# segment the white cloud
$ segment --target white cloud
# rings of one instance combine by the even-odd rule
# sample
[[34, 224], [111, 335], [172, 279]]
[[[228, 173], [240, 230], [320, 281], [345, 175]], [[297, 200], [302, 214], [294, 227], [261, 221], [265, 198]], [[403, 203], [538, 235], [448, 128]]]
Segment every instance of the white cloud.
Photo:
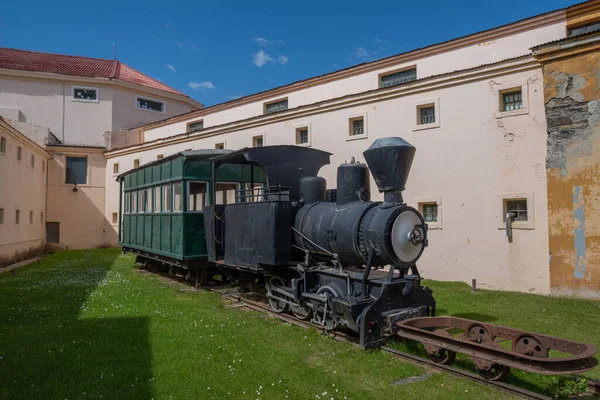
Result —
[[281, 40], [273, 41], [270, 40], [265, 38], [258, 37], [256, 38], [251, 39], [259, 45], [259, 46], [266, 47], [270, 46], [274, 44], [281, 44], [281, 45], [285, 44], [285, 42]]
[[212, 82], [208, 81], [198, 82], [192, 81], [188, 83], [188, 87], [189, 87], [194, 90], [199, 91], [197, 90], [215, 89], [216, 87]]
[[279, 64], [284, 65], [288, 62], [288, 58], [284, 55], [278, 55], [276, 59], [263, 51], [265, 50], [259, 50], [259, 52], [253, 54], [253, 62], [257, 67], [261, 67], [268, 63], [275, 63]]
[[185, 43], [181, 42], [177, 41], [179, 42], [175, 42], [175, 45], [185, 51], [190, 52], [199, 52], [200, 50], [195, 44], [191, 44], [191, 45], [186, 42]]
[[265, 78], [265, 80], [271, 83], [275, 83], [277, 82], [273, 79], [269, 78]]
[[164, 24], [164, 29], [172, 31], [176, 31], [180, 29], [179, 28], [173, 25], [169, 22], [168, 22]]
[[374, 42], [375, 42], [379, 44], [386, 44], [389, 42], [380, 39], [376, 37], [373, 38]]
[[175, 67], [173, 65], [169, 64], [167, 64], [166, 67], [173, 72], [175, 72]]
[[199, 52], [199, 48], [194, 44], [192, 44], [191, 49], [191, 50], [195, 52]]
[[368, 50], [363, 47], [355, 47], [351, 53], [356, 59], [363, 61], [371, 61], [375, 58], [376, 58], [377, 53]]
[[180, 48], [183, 48], [184, 46], [185, 45], [181, 42], [176, 42], [175, 45]]

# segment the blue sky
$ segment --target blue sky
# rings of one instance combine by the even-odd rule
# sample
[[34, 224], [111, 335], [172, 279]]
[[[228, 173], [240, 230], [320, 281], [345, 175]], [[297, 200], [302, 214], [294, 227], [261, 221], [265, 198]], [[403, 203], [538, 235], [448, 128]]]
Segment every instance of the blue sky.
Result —
[[490, 0], [420, 1], [322, 1], [306, 0], [300, 2], [276, 1], [174, 1], [102, 2], [22, 0], [5, 2], [0, 13], [0, 46], [47, 52], [105, 58], [113, 58], [113, 41], [117, 46], [117, 59], [185, 93], [206, 105], [211, 105], [339, 69], [469, 34], [574, 4], [578, 0], [531, 0], [511, 3], [503, 8], [504, 3]]

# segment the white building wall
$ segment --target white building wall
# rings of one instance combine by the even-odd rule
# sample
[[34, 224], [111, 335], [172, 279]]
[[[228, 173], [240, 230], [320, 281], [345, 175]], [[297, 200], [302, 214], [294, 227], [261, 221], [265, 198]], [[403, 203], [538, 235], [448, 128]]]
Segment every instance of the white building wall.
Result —
[[144, 135], [144, 141], [150, 141], [175, 135], [185, 133], [187, 128], [187, 123], [203, 119], [205, 128], [263, 115], [264, 109], [264, 104], [278, 99], [287, 98], [289, 109], [351, 94], [377, 89], [379, 85], [379, 74], [397, 70], [416, 65], [418, 79], [492, 63], [529, 54], [531, 46], [565, 37], [565, 22], [562, 21], [523, 32], [499, 38], [488, 42], [480, 43], [424, 57], [415, 61], [400, 63], [396, 65], [303, 89], [246, 104], [216, 112], [207, 111], [206, 115], [189, 118], [185, 120], [145, 130]]
[[[330, 165], [323, 167], [319, 174], [327, 180], [329, 188], [335, 188], [336, 167], [353, 156], [363, 163], [362, 153], [379, 137], [400, 136], [415, 146], [417, 150], [404, 198], [408, 204], [417, 207], [419, 199], [439, 201], [440, 227], [430, 230], [430, 245], [418, 265], [424, 277], [433, 279], [469, 282], [476, 278], [479, 286], [503, 289], [544, 293], [549, 292], [545, 161], [546, 151], [546, 132], [541, 68], [536, 68], [472, 81], [449, 83], [440, 89], [410, 94], [384, 101], [375, 99], [361, 105], [346, 106], [339, 109], [310, 115], [317, 107], [298, 117], [228, 132], [220, 135], [196, 138], [192, 141], [145, 150], [141, 147], [129, 154], [120, 155], [128, 150], [107, 153], [108, 163], [120, 162], [121, 172], [133, 168], [134, 159], [140, 159], [142, 164], [156, 160], [158, 154], [170, 155], [186, 149], [214, 148], [216, 143], [223, 142], [228, 150], [252, 146], [252, 136], [265, 134], [265, 145], [295, 144], [295, 129], [300, 126], [310, 126], [310, 143], [312, 147], [333, 153]], [[532, 198], [531, 212], [534, 229], [515, 229], [513, 243], [508, 243], [502, 223], [503, 205], [502, 198], [524, 194]], [[522, 85], [527, 109], [512, 116], [498, 114], [499, 103], [498, 90]], [[439, 127], [425, 130], [415, 130], [417, 104], [437, 103]], [[112, 174], [106, 174], [106, 216], [118, 211], [119, 186]], [[361, 115], [366, 118], [367, 138], [357, 140], [349, 136], [349, 118]], [[372, 200], [382, 200], [375, 183], [371, 181]]]

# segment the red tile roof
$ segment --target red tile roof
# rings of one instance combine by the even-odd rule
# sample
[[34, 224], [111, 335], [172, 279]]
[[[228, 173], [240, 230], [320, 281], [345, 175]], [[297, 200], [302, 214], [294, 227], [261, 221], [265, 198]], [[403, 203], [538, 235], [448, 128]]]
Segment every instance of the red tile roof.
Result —
[[0, 68], [17, 70], [52, 73], [82, 77], [115, 79], [187, 97], [184, 93], [180, 92], [149, 77], [121, 62], [113, 60], [37, 52], [0, 47]]

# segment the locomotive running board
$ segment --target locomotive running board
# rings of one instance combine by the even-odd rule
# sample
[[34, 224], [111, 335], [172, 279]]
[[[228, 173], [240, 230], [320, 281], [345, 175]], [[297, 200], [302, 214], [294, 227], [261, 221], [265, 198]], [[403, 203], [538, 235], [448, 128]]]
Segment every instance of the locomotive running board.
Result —
[[[509, 367], [543, 375], [564, 375], [580, 373], [590, 370], [597, 366], [598, 362], [593, 356], [597, 351], [596, 346], [541, 334], [528, 332], [489, 323], [455, 317], [440, 316], [442, 317], [423, 317], [408, 319], [397, 323], [399, 330], [397, 334], [401, 337], [420, 342], [424, 345], [427, 352], [435, 361], [451, 365], [457, 352], [471, 357], [478, 371], [483, 375], [487, 371], [489, 379], [498, 379], [505, 376], [499, 372], [493, 377], [494, 371], [508, 370]], [[559, 357], [548, 358], [549, 350], [562, 353]], [[511, 341], [511, 350], [504, 349], [499, 343]], [[492, 377], [488, 374], [492, 371]]]

